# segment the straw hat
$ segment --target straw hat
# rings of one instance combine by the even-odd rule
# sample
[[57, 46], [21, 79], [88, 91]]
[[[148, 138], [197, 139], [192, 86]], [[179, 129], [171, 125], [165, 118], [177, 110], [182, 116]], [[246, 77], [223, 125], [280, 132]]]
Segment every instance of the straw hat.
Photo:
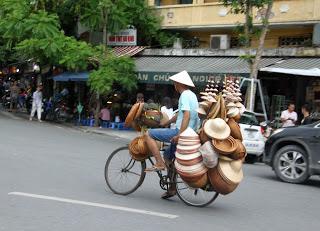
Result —
[[139, 107], [135, 115], [134, 119], [138, 119], [141, 115], [143, 110], [144, 104], [145, 103], [141, 103], [140, 102]]
[[242, 135], [239, 124], [232, 118], [230, 118], [227, 123], [228, 123], [229, 126], [231, 130], [231, 136], [236, 139], [238, 139], [242, 141], [243, 140]]
[[227, 113], [228, 118], [232, 118], [236, 116], [240, 113], [240, 110], [236, 107], [232, 107], [231, 109], [230, 107]]
[[230, 155], [230, 159], [231, 158], [235, 160], [237, 160], [245, 158], [246, 154], [246, 149], [241, 141], [242, 140], [236, 140], [237, 144], [237, 148], [235, 152]]
[[226, 106], [227, 109], [234, 107], [236, 107], [236, 104], [232, 103], [234, 102], [229, 102]]
[[218, 164], [220, 172], [230, 181], [237, 184], [241, 182], [243, 178], [242, 163], [243, 165], [242, 160], [231, 161], [219, 160], [219, 164]]
[[181, 151], [181, 153], [189, 152], [190, 150], [190, 152], [196, 150], [198, 150], [199, 149], [201, 145], [200, 142], [198, 144], [192, 145], [184, 145], [178, 144], [177, 146], [177, 150]]
[[131, 124], [135, 118], [135, 116], [140, 106], [140, 105], [141, 104], [137, 103], [133, 105], [128, 114], [125, 120], [125, 126], [127, 127], [131, 126]]
[[184, 131], [180, 134], [181, 139], [183, 137], [189, 137], [187, 138], [191, 137], [195, 137], [198, 138], [198, 134], [191, 128], [189, 127]]
[[214, 118], [216, 119], [209, 119], [204, 125], [204, 130], [207, 135], [212, 138], [222, 140], [228, 138], [230, 135], [231, 131], [229, 127], [225, 121], [223, 119], [219, 118]]
[[207, 115], [207, 114], [204, 108], [203, 107], [199, 107], [196, 111], [200, 114], [203, 115]]
[[169, 79], [175, 82], [177, 82], [191, 87], [195, 87], [195, 86], [191, 78], [187, 72], [188, 71], [184, 71], [180, 72], [170, 77]]
[[223, 140], [215, 140], [217, 139], [212, 140], [213, 147], [215, 151], [222, 155], [229, 155], [236, 151], [237, 145], [236, 140], [232, 137], [230, 135], [227, 139]]
[[208, 182], [208, 178], [207, 174], [203, 174], [199, 179], [190, 181], [191, 180], [185, 179], [182, 177], [181, 178], [187, 183], [189, 187], [194, 188], [202, 188], [206, 186]]

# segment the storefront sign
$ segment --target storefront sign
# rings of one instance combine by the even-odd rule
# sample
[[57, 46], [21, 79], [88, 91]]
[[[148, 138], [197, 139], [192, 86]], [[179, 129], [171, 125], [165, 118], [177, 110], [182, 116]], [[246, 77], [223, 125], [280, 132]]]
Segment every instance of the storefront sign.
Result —
[[[169, 78], [171, 76], [177, 73], [172, 73], [152, 72], [139, 72], [136, 74], [139, 82], [144, 83], [165, 84], [172, 84], [172, 83]], [[243, 77], [248, 75], [246, 74], [238, 74], [234, 75], [211, 73], [198, 73], [188, 72], [191, 77], [195, 85], [205, 85], [208, 81], [209, 80], [220, 81], [224, 80], [225, 75], [226, 76]]]
[[136, 46], [137, 44], [137, 30], [135, 29], [128, 29], [120, 31], [116, 34], [108, 34], [107, 39], [107, 45], [114, 46]]

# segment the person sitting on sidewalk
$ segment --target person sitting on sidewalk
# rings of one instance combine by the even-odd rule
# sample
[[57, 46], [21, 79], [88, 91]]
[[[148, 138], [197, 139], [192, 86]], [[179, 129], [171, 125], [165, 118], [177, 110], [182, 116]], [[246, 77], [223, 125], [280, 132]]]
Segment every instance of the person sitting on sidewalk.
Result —
[[[198, 101], [196, 96], [190, 89], [190, 87], [195, 87], [189, 75], [185, 70], [179, 73], [170, 77], [171, 80], [174, 81], [174, 86], [176, 91], [180, 93], [179, 103], [178, 108], [178, 113], [165, 124], [160, 124], [163, 126], [167, 126], [172, 123], [176, 122], [176, 128], [174, 129], [165, 128], [155, 129], [149, 129], [146, 134], [146, 142], [149, 149], [153, 156], [155, 157], [156, 161], [155, 165], [150, 168], [147, 168], [146, 171], [156, 171], [163, 170], [168, 166], [172, 165], [172, 161], [175, 157], [176, 145], [179, 139], [179, 135], [189, 127], [196, 131], [200, 123], [197, 111], [198, 107]], [[165, 151], [164, 156], [165, 163], [162, 158], [156, 141], [171, 143], [170, 147]], [[174, 196], [176, 192], [176, 189], [174, 185], [171, 185], [168, 191], [161, 197], [165, 199]], [[168, 175], [172, 175], [172, 172], [169, 172], [171, 168], [168, 168]]]
[[100, 124], [101, 125], [99, 125], [101, 129], [102, 127], [104, 122], [110, 122], [110, 117], [111, 119], [110, 113], [109, 106], [105, 106], [107, 107], [102, 108], [100, 112], [99, 120]]

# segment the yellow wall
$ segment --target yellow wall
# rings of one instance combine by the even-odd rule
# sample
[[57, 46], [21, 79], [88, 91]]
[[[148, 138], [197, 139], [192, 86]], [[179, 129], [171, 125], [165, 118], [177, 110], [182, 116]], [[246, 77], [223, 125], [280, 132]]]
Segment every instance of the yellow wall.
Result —
[[[265, 48], [277, 48], [278, 46], [279, 41], [279, 37], [284, 36], [292, 36], [303, 35], [312, 34], [313, 30], [313, 26], [308, 26], [306, 27], [297, 28], [277, 29], [271, 29], [267, 35], [265, 42]], [[199, 38], [201, 42], [200, 44], [200, 48], [209, 48], [210, 44], [210, 35], [215, 34], [227, 34], [231, 36], [232, 37], [237, 37], [237, 36], [233, 31], [229, 30], [219, 29], [214, 29], [216, 30], [200, 31], [186, 32], [181, 35], [185, 36], [187, 38], [197, 37]], [[253, 39], [252, 43], [252, 47], [256, 47], [258, 45], [258, 41]]]
[[[168, 29], [173, 28], [207, 27], [214, 26], [234, 26], [238, 22], [243, 22], [244, 18], [243, 15], [235, 15], [228, 12], [221, 3], [211, 0], [194, 0], [194, 4], [188, 5], [173, 5], [156, 7], [157, 11], [163, 16], [163, 27]], [[273, 12], [275, 16], [269, 21], [273, 24], [278, 24], [304, 22], [315, 22], [320, 20], [320, 0], [278, 0], [274, 2]], [[284, 6], [288, 6], [289, 8], [287, 12], [284, 11]], [[165, 0], [163, 1], [168, 3], [175, 0]], [[213, 1], [213, 3], [205, 3], [209, 1]], [[257, 24], [260, 21], [254, 20]], [[227, 13], [225, 16], [223, 12]]]

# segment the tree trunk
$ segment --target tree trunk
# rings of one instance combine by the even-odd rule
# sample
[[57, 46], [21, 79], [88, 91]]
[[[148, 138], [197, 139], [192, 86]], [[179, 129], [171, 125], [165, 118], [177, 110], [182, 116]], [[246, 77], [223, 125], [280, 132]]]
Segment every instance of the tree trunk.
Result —
[[250, 90], [249, 105], [249, 109], [250, 111], [254, 111], [255, 100], [256, 90], [256, 86], [254, 80], [256, 80], [258, 75], [259, 67], [264, 48], [264, 45], [267, 32], [268, 32], [269, 20], [271, 13], [272, 13], [273, 1], [271, 1], [268, 5], [265, 17], [261, 20], [263, 20], [263, 24], [261, 34], [259, 38], [259, 43], [254, 60], [250, 67], [251, 70], [250, 75], [251, 80], [251, 84], [249, 88]]

